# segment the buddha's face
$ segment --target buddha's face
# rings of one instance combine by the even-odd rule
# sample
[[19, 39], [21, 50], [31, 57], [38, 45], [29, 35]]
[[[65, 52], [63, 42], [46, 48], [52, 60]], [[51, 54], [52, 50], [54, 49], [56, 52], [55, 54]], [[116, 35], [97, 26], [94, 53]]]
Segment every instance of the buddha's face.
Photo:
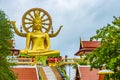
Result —
[[34, 30], [41, 30], [42, 26], [42, 24], [40, 16], [38, 11], [36, 11], [35, 14], [35, 18], [33, 22]]
[[33, 22], [34, 28], [34, 30], [41, 30], [42, 26], [41, 21], [38, 19], [37, 19]]

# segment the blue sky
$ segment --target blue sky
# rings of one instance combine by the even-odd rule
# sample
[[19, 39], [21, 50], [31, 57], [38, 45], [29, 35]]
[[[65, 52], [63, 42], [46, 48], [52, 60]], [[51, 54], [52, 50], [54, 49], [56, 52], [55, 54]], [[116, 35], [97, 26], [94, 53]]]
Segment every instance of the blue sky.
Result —
[[[57, 37], [53, 38], [51, 38], [51, 49], [56, 50], [60, 50], [62, 56], [68, 55], [68, 57], [74, 57], [74, 53], [75, 53], [78, 51], [79, 47], [79, 42], [80, 36], [82, 40], [89, 40], [90, 37], [94, 35], [95, 35], [96, 30], [99, 29], [107, 24], [112, 22], [113, 18], [113, 16], [120, 16], [120, 0], [0, 0], [0, 9], [4, 11], [8, 16], [10, 19], [11, 20], [15, 20], [17, 26], [19, 30], [20, 28], [22, 16], [26, 11], [32, 8], [41, 8], [45, 10], [50, 14], [52, 18], [54, 31], [58, 31], [57, 30], [61, 24], [63, 27], [61, 31]], [[25, 38], [20, 37], [16, 35], [15, 36], [15, 47], [18, 49], [23, 49], [25, 46]]]

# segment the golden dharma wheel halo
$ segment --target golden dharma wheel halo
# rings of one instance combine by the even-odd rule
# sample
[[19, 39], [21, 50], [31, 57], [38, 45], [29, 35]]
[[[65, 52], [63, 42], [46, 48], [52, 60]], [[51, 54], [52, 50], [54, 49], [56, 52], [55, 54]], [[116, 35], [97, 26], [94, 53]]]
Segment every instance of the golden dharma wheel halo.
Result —
[[42, 27], [42, 32], [44, 32], [48, 33], [52, 26], [52, 19], [48, 12], [40, 8], [33, 8], [25, 12], [22, 18], [22, 23], [23, 29], [27, 32], [32, 32], [33, 30], [34, 25], [33, 27], [33, 25], [35, 17], [35, 14], [36, 12], [39, 13], [39, 18], [41, 19]]

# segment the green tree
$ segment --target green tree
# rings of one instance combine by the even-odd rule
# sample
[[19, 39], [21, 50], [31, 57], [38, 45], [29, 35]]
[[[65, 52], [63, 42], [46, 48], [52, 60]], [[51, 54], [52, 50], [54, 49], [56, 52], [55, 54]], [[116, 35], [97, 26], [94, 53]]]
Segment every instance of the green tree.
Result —
[[106, 68], [114, 71], [114, 73], [111, 77], [114, 79], [112, 80], [120, 80], [120, 17], [114, 17], [114, 21], [110, 24], [107, 25], [100, 29], [96, 31], [96, 35], [91, 37], [90, 40], [99, 40], [101, 41], [101, 45], [92, 52], [88, 57], [88, 58], [90, 62], [91, 68], [100, 68], [98, 69], [102, 68], [102, 67], [104, 63]]
[[13, 72], [10, 68], [10, 64], [8, 63], [6, 57], [10, 54], [10, 50], [11, 44], [10, 46], [9, 39], [10, 41], [13, 37], [12, 26], [11, 28], [10, 22], [5, 13], [1, 10], [0, 11], [0, 80], [15, 80], [15, 76]]

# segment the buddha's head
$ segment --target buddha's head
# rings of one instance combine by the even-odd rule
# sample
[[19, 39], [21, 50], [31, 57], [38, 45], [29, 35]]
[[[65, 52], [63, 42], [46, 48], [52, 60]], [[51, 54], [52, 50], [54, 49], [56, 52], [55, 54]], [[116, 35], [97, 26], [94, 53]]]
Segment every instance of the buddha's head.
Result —
[[39, 11], [35, 11], [35, 15], [34, 13], [35, 19], [33, 21], [33, 25], [34, 27], [33, 26], [34, 30], [41, 30], [42, 26], [42, 22], [40, 16]]

